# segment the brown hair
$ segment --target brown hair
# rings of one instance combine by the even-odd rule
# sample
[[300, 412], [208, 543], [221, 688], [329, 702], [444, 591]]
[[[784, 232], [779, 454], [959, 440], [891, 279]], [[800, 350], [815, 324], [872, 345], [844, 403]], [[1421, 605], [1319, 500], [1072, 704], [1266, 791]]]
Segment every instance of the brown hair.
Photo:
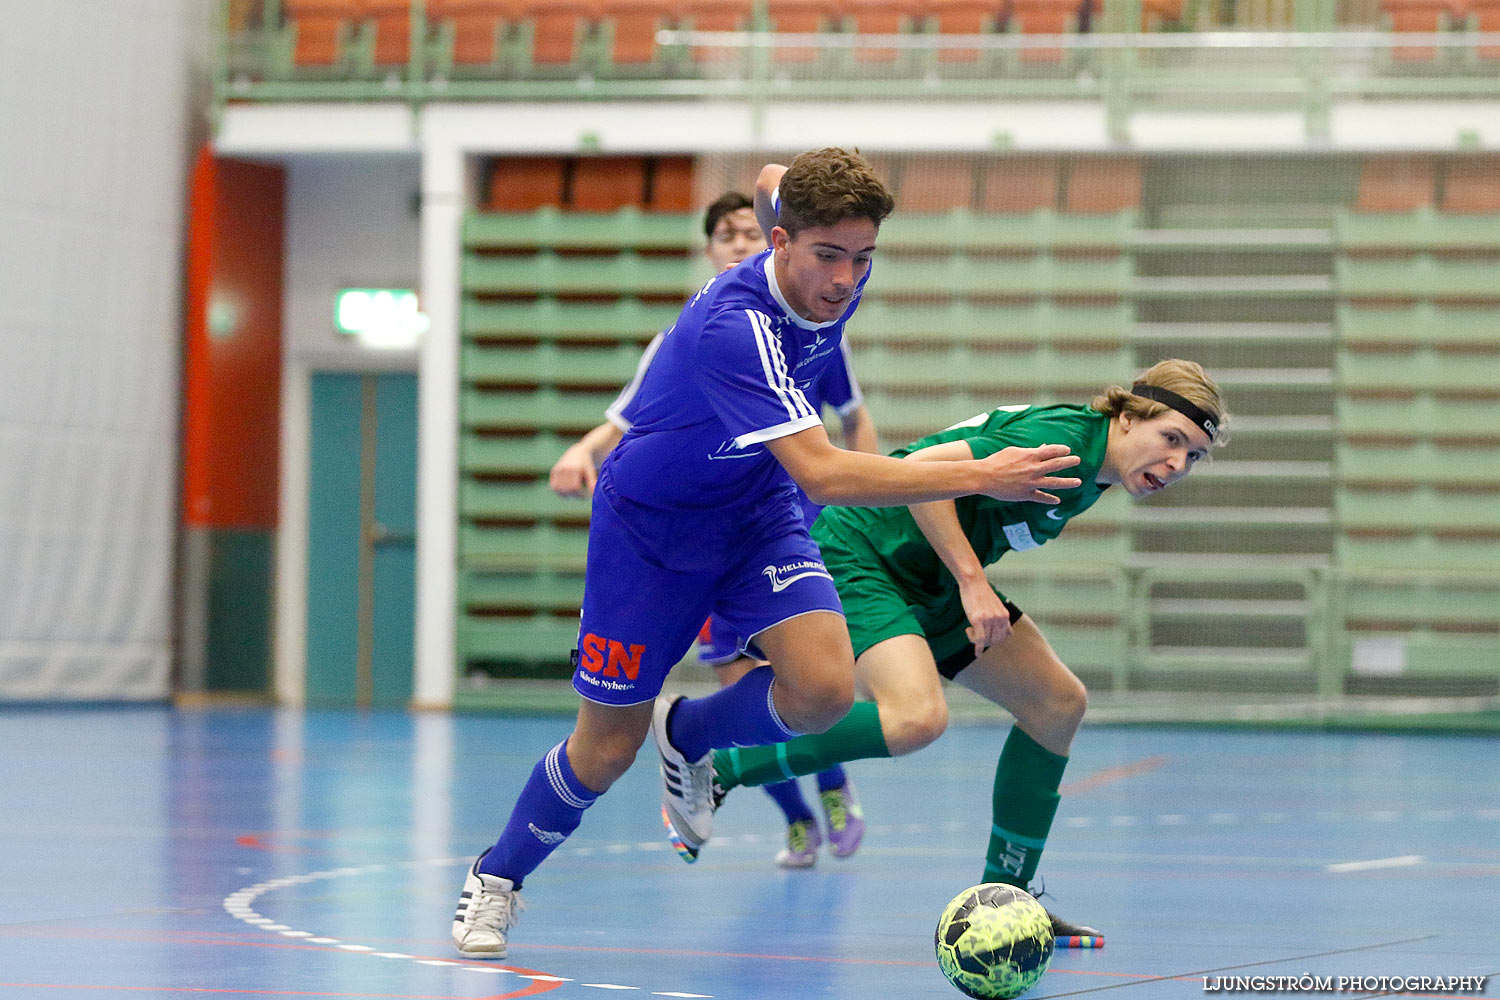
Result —
[[780, 205], [778, 224], [794, 239], [804, 228], [831, 226], [851, 217], [867, 218], [877, 227], [894, 209], [894, 197], [875, 175], [871, 166], [858, 152], [831, 147], [800, 154], [792, 161], [779, 183]]
[[[1213, 445], [1218, 448], [1227, 442], [1227, 428], [1230, 418], [1222, 392], [1212, 378], [1196, 362], [1180, 359], [1168, 359], [1159, 362], [1140, 374], [1134, 381], [1167, 390], [1182, 397], [1214, 418], [1218, 431], [1213, 437]], [[1128, 388], [1115, 385], [1093, 399], [1091, 406], [1095, 411], [1112, 418], [1125, 412], [1143, 419], [1151, 419], [1171, 409], [1166, 404], [1136, 395]]]
[[718, 224], [724, 217], [734, 212], [748, 208], [753, 208], [753, 203], [749, 197], [738, 191], [727, 191], [706, 208], [704, 218], [704, 235], [711, 239]]

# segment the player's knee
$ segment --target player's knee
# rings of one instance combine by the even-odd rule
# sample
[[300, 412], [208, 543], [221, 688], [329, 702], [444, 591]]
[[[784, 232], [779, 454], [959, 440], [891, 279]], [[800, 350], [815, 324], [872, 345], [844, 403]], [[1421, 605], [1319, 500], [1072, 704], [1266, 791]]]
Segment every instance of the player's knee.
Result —
[[620, 733], [592, 739], [580, 749], [570, 750], [570, 763], [575, 773], [585, 786], [596, 792], [603, 792], [627, 772], [635, 759], [640, 742]]
[[792, 728], [802, 733], [814, 734], [825, 732], [847, 715], [854, 701], [853, 676], [841, 676], [825, 676], [798, 684], [790, 690], [790, 703], [783, 711], [783, 720]]
[[1072, 733], [1079, 729], [1087, 708], [1087, 691], [1083, 683], [1075, 676], [1069, 674], [1066, 682], [1059, 685], [1050, 700], [1049, 709], [1054, 718], [1056, 727]]
[[881, 704], [881, 716], [883, 732], [888, 748], [894, 757], [914, 752], [934, 742], [946, 729], [949, 717], [946, 701], [941, 698], [919, 700], [906, 700], [900, 706]]

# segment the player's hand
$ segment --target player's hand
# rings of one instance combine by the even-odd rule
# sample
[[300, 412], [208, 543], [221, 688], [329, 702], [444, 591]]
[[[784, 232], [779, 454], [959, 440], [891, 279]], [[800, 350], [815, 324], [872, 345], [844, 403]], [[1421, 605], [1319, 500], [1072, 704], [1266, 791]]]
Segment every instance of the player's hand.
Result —
[[1055, 474], [1079, 464], [1082, 458], [1071, 453], [1066, 445], [1049, 444], [1034, 448], [1007, 447], [980, 461], [986, 468], [988, 486], [978, 492], [1004, 501], [1055, 504], [1060, 502], [1058, 497], [1045, 491], [1078, 488], [1082, 481], [1075, 477], [1061, 477]]
[[1003, 641], [1012, 633], [1012, 626], [1009, 611], [994, 590], [986, 581], [960, 585], [961, 602], [970, 625], [966, 630], [966, 637], [974, 644], [974, 654], [977, 659], [986, 649]]
[[574, 445], [567, 449], [549, 472], [549, 486], [557, 495], [565, 497], [582, 497], [591, 496], [597, 479], [597, 474], [592, 457], [586, 450]]

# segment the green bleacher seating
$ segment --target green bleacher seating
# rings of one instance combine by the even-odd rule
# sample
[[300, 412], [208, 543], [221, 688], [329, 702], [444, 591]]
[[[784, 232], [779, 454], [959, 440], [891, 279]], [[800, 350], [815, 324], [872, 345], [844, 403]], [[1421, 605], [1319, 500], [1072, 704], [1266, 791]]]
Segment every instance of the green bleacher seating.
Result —
[[460, 465], [471, 474], [520, 476], [525, 475], [540, 476], [546, 474], [561, 454], [573, 441], [572, 436], [540, 431], [523, 435], [485, 435], [468, 432], [463, 435], [460, 445]]
[[549, 488], [545, 477], [530, 481], [516, 482], [465, 479], [459, 486], [459, 512], [462, 517], [479, 520], [530, 521], [534, 520], [571, 521], [586, 519], [588, 512], [588, 503], [582, 499], [560, 497]]
[[680, 309], [680, 302], [647, 303], [627, 298], [605, 303], [589, 302], [561, 302], [552, 297], [520, 302], [499, 302], [470, 299], [463, 304], [463, 334], [470, 338], [545, 338], [574, 341], [591, 340], [641, 343], [674, 322]]
[[1134, 267], [1129, 256], [1120, 255], [1100, 258], [1056, 256], [1044, 253], [1002, 257], [938, 254], [921, 257], [894, 252], [882, 254], [877, 265], [878, 285], [870, 290], [872, 297], [931, 295], [935, 289], [976, 298], [992, 297], [1101, 296], [1123, 296], [1131, 289]]
[[1482, 214], [1462, 215], [1437, 212], [1429, 205], [1410, 212], [1342, 212], [1335, 218], [1334, 241], [1343, 252], [1353, 254], [1386, 253], [1396, 250], [1404, 253], [1500, 249], [1500, 217]]
[[1452, 444], [1440, 445], [1426, 439], [1404, 443], [1378, 438], [1377, 443], [1351, 442], [1347, 439], [1338, 446], [1337, 461], [1338, 475], [1343, 482], [1365, 485], [1381, 483], [1442, 483], [1455, 486], [1493, 486], [1500, 490], [1500, 443], [1454, 439]]
[[1493, 344], [1500, 338], [1500, 324], [1496, 323], [1494, 307], [1463, 303], [1435, 303], [1431, 301], [1417, 301], [1397, 305], [1343, 302], [1337, 306], [1337, 320], [1343, 343], [1351, 345], [1438, 345]]
[[463, 234], [464, 248], [470, 250], [569, 249], [616, 250], [696, 250], [702, 240], [698, 216], [678, 213], [647, 213], [633, 207], [625, 207], [611, 213], [562, 212], [555, 206], [545, 206], [530, 213], [481, 213], [469, 215], [465, 220]]
[[1500, 397], [1500, 385], [1494, 377], [1494, 353], [1481, 347], [1470, 352], [1396, 349], [1368, 350], [1341, 348], [1338, 353], [1338, 376], [1341, 389], [1347, 393], [1379, 391], [1396, 392], [1435, 392], [1453, 395], [1467, 392]]
[[485, 257], [469, 256], [463, 264], [463, 284], [469, 291], [479, 294], [504, 293], [550, 295], [622, 294], [633, 295], [684, 296], [693, 288], [701, 272], [697, 263], [674, 257], [640, 256], [630, 253], [614, 255], [566, 255], [544, 250], [534, 255]]
[[1118, 343], [1128, 339], [1135, 318], [1129, 301], [1057, 301], [1045, 298], [999, 304], [977, 303], [955, 298], [939, 304], [891, 302], [870, 294], [849, 325], [850, 342], [858, 346], [868, 341], [886, 339], [911, 342], [1009, 344], [1020, 342], [1051, 344], [1067, 341]]
[[1421, 395], [1409, 391], [1401, 395], [1341, 396], [1336, 403], [1338, 425], [1344, 435], [1392, 439], [1429, 438], [1492, 441], [1500, 439], [1500, 427], [1494, 423], [1495, 402], [1486, 400], [1460, 397], [1439, 399], [1427, 394]]
[[460, 560], [463, 567], [478, 570], [527, 568], [582, 569], [587, 541], [587, 528], [576, 526], [562, 526], [543, 522], [519, 527], [497, 527], [465, 524], [460, 531]]
[[1335, 284], [1339, 294], [1347, 298], [1372, 298], [1449, 299], [1466, 301], [1500, 300], [1500, 258], [1484, 260], [1444, 257], [1424, 252], [1401, 258], [1377, 258], [1343, 257], [1335, 261]]
[[458, 652], [461, 662], [480, 664], [495, 662], [507, 664], [522, 663], [555, 664], [561, 649], [564, 660], [578, 639], [578, 620], [576, 616], [536, 614], [522, 617], [505, 616], [495, 617], [470, 616], [461, 619], [458, 628]]
[[466, 603], [472, 608], [488, 610], [536, 609], [550, 611], [576, 611], [583, 584], [582, 571], [560, 568], [523, 568], [505, 569], [472, 570], [466, 574], [464, 590]]
[[[598, 424], [618, 392], [564, 393], [550, 387], [542, 387], [534, 392], [524, 391], [490, 392], [467, 388], [461, 396], [461, 419], [465, 427], [498, 430], [528, 430], [535, 429], [581, 433]], [[631, 374], [627, 371], [621, 377], [621, 385]]]
[[623, 384], [634, 370], [641, 353], [636, 344], [628, 343], [581, 347], [560, 347], [554, 343], [543, 343], [536, 346], [486, 342], [471, 342], [464, 347], [461, 361], [466, 380], [475, 383], [534, 383], [554, 385], [615, 386]]
[[882, 225], [880, 235], [881, 253], [888, 250], [997, 251], [1107, 251], [1115, 254], [1128, 245], [1140, 218], [1135, 210], [1095, 214], [1060, 213], [1052, 209], [1039, 209], [1030, 213], [1006, 214], [977, 213], [961, 208], [942, 213], [922, 214], [895, 214]]

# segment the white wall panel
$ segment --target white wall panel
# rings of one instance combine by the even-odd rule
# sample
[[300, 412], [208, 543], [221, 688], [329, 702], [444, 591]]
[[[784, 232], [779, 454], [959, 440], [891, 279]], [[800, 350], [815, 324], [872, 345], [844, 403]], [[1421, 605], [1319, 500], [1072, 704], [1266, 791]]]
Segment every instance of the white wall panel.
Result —
[[212, 9], [198, 0], [51, 0], [44, 4], [8, 4], [0, 40], [0, 133], [5, 136], [0, 168], [0, 470], [0, 699], [158, 699], [168, 693], [172, 643], [172, 568], [175, 524], [182, 241], [186, 167], [201, 94], [195, 91]]

